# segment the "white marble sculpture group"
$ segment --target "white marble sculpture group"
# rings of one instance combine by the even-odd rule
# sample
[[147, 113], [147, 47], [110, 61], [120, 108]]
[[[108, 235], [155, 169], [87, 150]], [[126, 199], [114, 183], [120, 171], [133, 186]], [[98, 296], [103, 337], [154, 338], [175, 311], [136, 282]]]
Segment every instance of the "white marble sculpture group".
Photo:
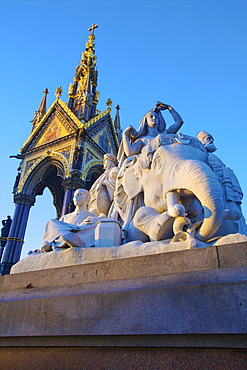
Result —
[[[143, 242], [166, 240], [177, 241], [185, 241], [189, 237], [206, 243], [215, 238], [237, 233], [247, 235], [247, 229], [241, 209], [243, 194], [235, 174], [216, 156], [211, 153], [216, 150], [213, 137], [204, 131], [199, 132], [196, 138], [178, 132], [183, 124], [182, 118], [171, 106], [158, 102], [154, 108], [144, 116], [137, 131], [131, 126], [127, 127], [123, 134], [123, 139], [117, 156], [107, 153], [104, 157], [104, 167], [105, 171], [95, 182], [89, 192], [84, 189], [77, 189], [74, 194], [75, 211], [62, 217], [58, 220], [51, 220], [46, 224], [42, 245], [42, 251], [46, 252], [60, 248], [101, 246], [110, 247], [137, 240]], [[175, 122], [171, 127], [167, 128], [161, 110], [168, 110]]]

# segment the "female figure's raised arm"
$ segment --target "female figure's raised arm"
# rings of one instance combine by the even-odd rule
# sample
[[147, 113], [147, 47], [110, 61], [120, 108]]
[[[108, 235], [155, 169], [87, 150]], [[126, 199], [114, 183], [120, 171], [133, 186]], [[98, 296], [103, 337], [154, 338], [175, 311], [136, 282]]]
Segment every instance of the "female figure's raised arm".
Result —
[[131, 136], [136, 134], [136, 132], [133, 126], [128, 126], [123, 133], [123, 148], [125, 153], [127, 157], [129, 157], [133, 155], [138, 154], [140, 153], [142, 148], [144, 144], [143, 144], [142, 140], [138, 140], [133, 143], [131, 141]]
[[177, 112], [170, 106], [168, 106], [168, 109], [172, 116], [175, 122], [175, 123], [168, 128], [167, 131], [168, 134], [173, 134], [177, 133], [182, 126], [183, 125], [183, 121], [181, 117], [178, 112]]

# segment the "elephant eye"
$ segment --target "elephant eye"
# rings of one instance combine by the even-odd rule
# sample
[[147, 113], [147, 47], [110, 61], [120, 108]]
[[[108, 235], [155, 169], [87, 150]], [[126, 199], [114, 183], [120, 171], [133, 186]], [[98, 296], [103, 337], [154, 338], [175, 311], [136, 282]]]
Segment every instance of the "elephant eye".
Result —
[[162, 163], [161, 157], [157, 156], [154, 160], [154, 167], [156, 167], [160, 168]]

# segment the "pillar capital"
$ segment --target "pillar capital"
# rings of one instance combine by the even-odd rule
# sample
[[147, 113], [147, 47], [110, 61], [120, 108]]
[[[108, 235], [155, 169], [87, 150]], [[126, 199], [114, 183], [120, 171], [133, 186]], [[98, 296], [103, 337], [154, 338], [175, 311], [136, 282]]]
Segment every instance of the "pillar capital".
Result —
[[30, 195], [21, 193], [18, 193], [14, 195], [14, 203], [17, 204], [21, 204], [31, 206], [33, 206], [35, 202], [35, 197], [34, 197]]
[[85, 183], [81, 178], [81, 173], [82, 172], [74, 170], [76, 171], [71, 171], [70, 175], [71, 176], [63, 180], [62, 185], [65, 191], [69, 189], [75, 190], [79, 188], [85, 188]]

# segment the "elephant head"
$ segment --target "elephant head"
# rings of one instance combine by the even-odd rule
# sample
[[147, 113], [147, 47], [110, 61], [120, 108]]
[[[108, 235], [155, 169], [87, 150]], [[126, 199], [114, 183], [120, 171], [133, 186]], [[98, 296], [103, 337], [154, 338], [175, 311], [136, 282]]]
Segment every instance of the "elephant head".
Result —
[[185, 136], [183, 141], [175, 140], [178, 135], [166, 135], [169, 144], [157, 146], [150, 150], [152, 143], [136, 158], [133, 165], [126, 169], [122, 180], [124, 190], [130, 199], [135, 198], [139, 192], [144, 192], [144, 203], [146, 207], [151, 207], [161, 214], [168, 211], [168, 215], [174, 218], [181, 216], [185, 216], [188, 211], [188, 217], [202, 210], [203, 217], [201, 226], [196, 233], [196, 238], [203, 241], [207, 241], [215, 234], [221, 223], [223, 215], [223, 207], [222, 192], [220, 184], [214, 173], [207, 163], [207, 153], [196, 138]]

